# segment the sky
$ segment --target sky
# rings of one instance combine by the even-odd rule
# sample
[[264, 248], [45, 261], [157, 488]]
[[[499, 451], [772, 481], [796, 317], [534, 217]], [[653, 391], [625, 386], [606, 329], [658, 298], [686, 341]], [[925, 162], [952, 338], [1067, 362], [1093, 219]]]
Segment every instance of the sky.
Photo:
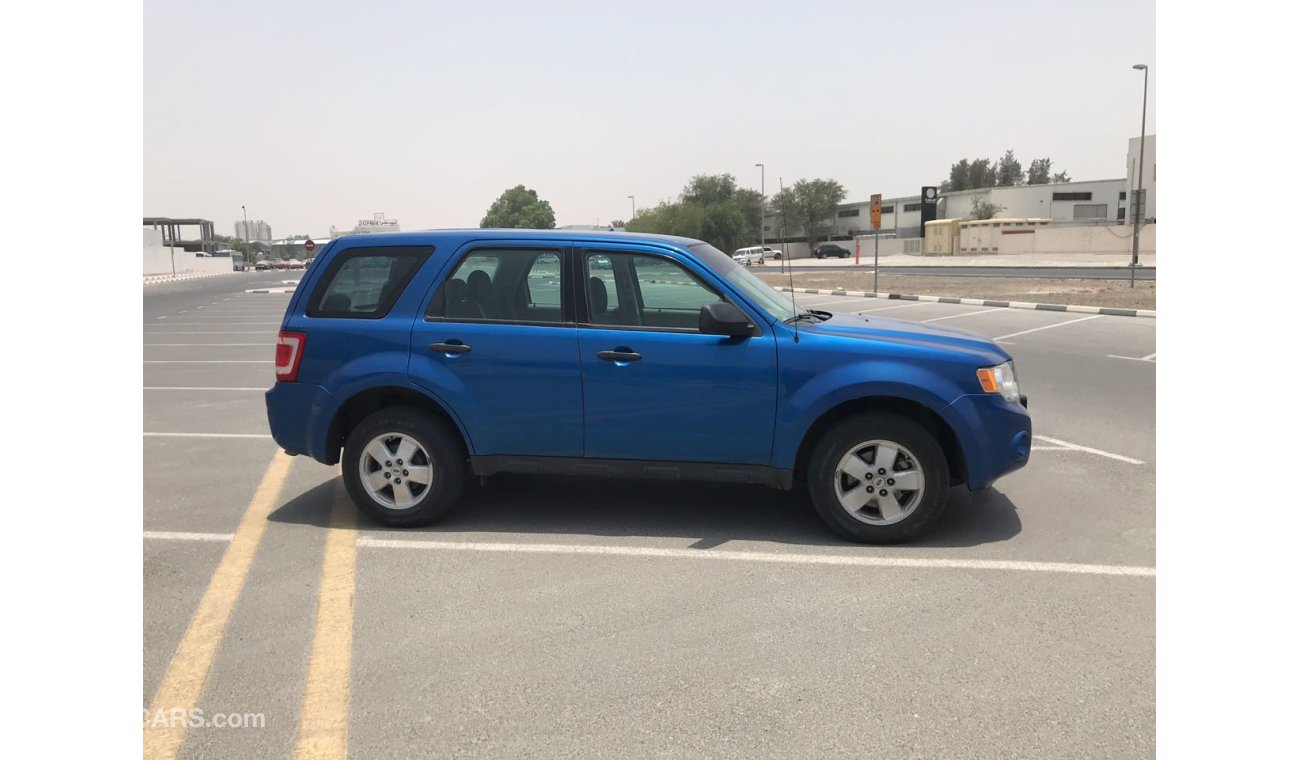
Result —
[[714, 2], [542, 2], [146, 0], [144, 36], [144, 215], [213, 219], [219, 234], [231, 235], [242, 212], [271, 224], [276, 237], [305, 233], [319, 238], [382, 211], [407, 230], [475, 226], [500, 192], [523, 183], [552, 204], [558, 225], [607, 223], [640, 208], [675, 198], [694, 174], [731, 173], [740, 185], [773, 193], [799, 179], [835, 178], [847, 189], [847, 200], [910, 195], [947, 177], [950, 165], [964, 157], [997, 159], [1011, 148], [1027, 170], [1031, 158], [1046, 157], [1076, 180], [1124, 177], [1127, 143], [1141, 128], [1142, 76], [1131, 64], [1151, 64], [1146, 132], [1156, 132], [1155, 3], [1146, 1], [838, 2]]

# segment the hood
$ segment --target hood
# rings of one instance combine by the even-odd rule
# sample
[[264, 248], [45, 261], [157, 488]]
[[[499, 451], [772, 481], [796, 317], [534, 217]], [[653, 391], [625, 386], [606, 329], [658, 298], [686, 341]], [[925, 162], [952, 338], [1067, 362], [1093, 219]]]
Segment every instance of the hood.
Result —
[[800, 333], [863, 339], [909, 345], [924, 348], [948, 348], [979, 355], [980, 359], [995, 364], [1012, 358], [1005, 350], [991, 339], [968, 330], [885, 317], [840, 313], [835, 313], [830, 319], [820, 323], [802, 323], [799, 327]]

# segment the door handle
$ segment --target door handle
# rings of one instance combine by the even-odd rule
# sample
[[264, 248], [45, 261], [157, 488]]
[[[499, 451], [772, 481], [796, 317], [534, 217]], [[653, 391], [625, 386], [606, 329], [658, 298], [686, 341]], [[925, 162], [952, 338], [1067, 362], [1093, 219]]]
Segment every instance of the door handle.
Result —
[[444, 353], [457, 354], [462, 354], [470, 351], [471, 347], [462, 343], [456, 343], [441, 342], [432, 344], [428, 347], [431, 351]]
[[629, 351], [606, 350], [597, 353], [597, 358], [607, 361], [624, 362], [640, 361], [642, 357], [639, 353]]

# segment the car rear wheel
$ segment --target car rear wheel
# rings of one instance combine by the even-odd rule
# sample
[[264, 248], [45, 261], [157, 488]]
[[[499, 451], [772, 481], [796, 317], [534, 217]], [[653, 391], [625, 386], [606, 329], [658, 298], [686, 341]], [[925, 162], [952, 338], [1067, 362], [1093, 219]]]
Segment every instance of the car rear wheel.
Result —
[[385, 525], [399, 527], [427, 525], [444, 516], [454, 505], [463, 487], [466, 465], [465, 455], [459, 440], [443, 423], [427, 411], [414, 407], [391, 407], [372, 414], [355, 427], [345, 442], [342, 466], [345, 484], [353, 502], [364, 514]]
[[809, 493], [820, 516], [832, 530], [850, 540], [882, 544], [905, 542], [932, 528], [946, 506], [950, 475], [943, 448], [923, 426], [901, 416], [884, 413], [867, 413], [846, 418], [827, 431], [815, 447], [807, 473]]

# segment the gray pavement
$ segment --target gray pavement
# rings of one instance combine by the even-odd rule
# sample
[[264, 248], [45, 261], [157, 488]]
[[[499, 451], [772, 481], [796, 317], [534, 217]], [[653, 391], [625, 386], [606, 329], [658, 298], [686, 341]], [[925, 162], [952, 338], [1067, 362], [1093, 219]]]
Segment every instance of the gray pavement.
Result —
[[[1104, 572], [1155, 567], [1155, 320], [963, 306], [824, 296], [798, 297], [801, 306], [928, 321], [1001, 337], [1013, 355], [1041, 437], [1029, 467], [1003, 479], [985, 502], [957, 490], [938, 528], [918, 544], [884, 548], [845, 544], [822, 527], [804, 494], [747, 486], [502, 476], [470, 489], [456, 513], [432, 528], [398, 532], [360, 521], [355, 536], [329, 520], [342, 507], [337, 469], [294, 458], [275, 496], [245, 579], [233, 590], [222, 570], [277, 450], [266, 436], [263, 393], [271, 383], [273, 340], [288, 294], [245, 294], [243, 289], [280, 284], [278, 273], [251, 273], [146, 288], [143, 356], [145, 364], [145, 643], [142, 697], [145, 707], [195, 659], [178, 648], [208, 595], [235, 594], [228, 623], [205, 638], [214, 649], [197, 704], [208, 713], [261, 713], [263, 728], [191, 728], [184, 734], [181, 757], [283, 757], [316, 727], [330, 737], [330, 709], [343, 710], [342, 741], [353, 756], [580, 757], [1151, 757], [1154, 753], [1154, 577]], [[319, 611], [346, 591], [350, 641]], [[329, 662], [343, 662], [341, 681], [321, 676]], [[327, 699], [308, 698], [309, 684], [329, 684]], [[354, 566], [336, 548], [356, 543]], [[1077, 573], [1047, 563], [1078, 563]]]
[[[1084, 267], [1076, 266], [1042, 267], [1006, 265], [996, 266], [907, 266], [883, 263], [878, 267], [881, 274], [912, 276], [1060, 279], [1130, 280], [1130, 270], [1125, 267]], [[770, 263], [762, 269], [767, 270], [802, 272], [845, 271], [875, 271], [869, 261], [861, 265], [827, 266], [807, 266], [796, 263], [784, 270]], [[1156, 280], [1155, 267], [1139, 267], [1132, 278], [1145, 281]]]

